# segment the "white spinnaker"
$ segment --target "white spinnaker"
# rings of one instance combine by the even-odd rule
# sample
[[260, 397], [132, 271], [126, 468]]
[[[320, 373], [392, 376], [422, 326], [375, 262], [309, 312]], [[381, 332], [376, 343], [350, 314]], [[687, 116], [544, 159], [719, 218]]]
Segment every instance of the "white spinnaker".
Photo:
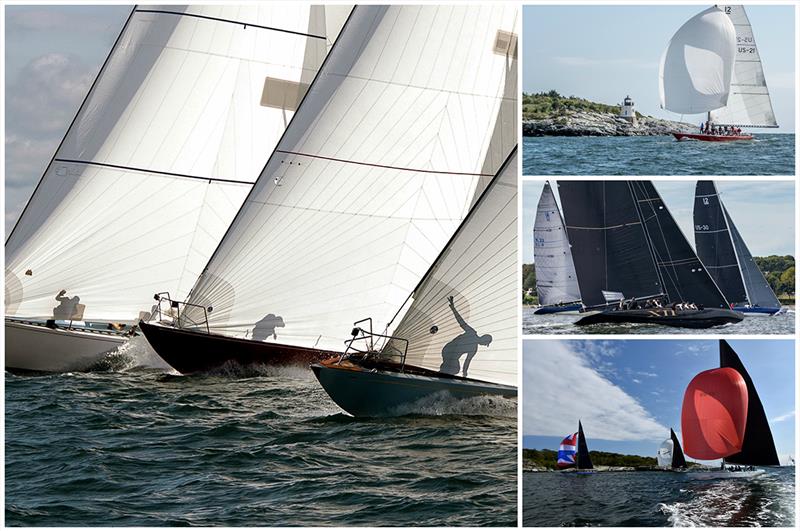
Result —
[[[498, 176], [491, 182], [481, 198], [414, 294], [412, 303], [392, 335], [409, 340], [407, 363], [435, 370], [508, 385], [516, 385], [517, 349], [516, 305], [518, 301], [517, 265], [517, 159], [516, 149]], [[402, 348], [401, 342], [392, 341], [389, 348]], [[463, 371], [467, 358], [471, 358], [467, 373]]]
[[777, 124], [765, 78], [762, 64], [752, 28], [744, 7], [740, 5], [720, 5], [719, 7], [730, 19], [736, 28], [736, 58], [731, 83], [731, 90], [726, 107], [712, 111], [711, 116], [714, 123], [722, 125], [732, 125], [742, 127], [777, 127]]
[[154, 292], [167, 291], [175, 297], [184, 297], [205, 265], [280, 138], [308, 84], [312, 81], [350, 11], [348, 6], [283, 5], [139, 6], [133, 11], [101, 72], [6, 244], [6, 315], [44, 318], [52, 316], [56, 296], [62, 289], [86, 306], [84, 319], [131, 321], [151, 306]]
[[341, 350], [354, 321], [369, 316], [382, 328], [391, 320], [467, 213], [477, 188], [495, 174], [516, 141], [516, 42], [519, 21], [516, 7], [499, 5], [475, 6], [391, 6], [357, 6], [296, 116], [190, 296], [190, 301], [213, 307], [209, 320], [213, 332], [248, 338], [257, 322], [269, 314], [281, 317], [285, 326], [277, 330], [277, 343]]
[[674, 445], [673, 441], [671, 439], [667, 439], [663, 441], [657, 452], [657, 463], [659, 467], [664, 468], [672, 468], [672, 461]]
[[536, 278], [536, 288], [540, 304], [545, 305], [579, 301], [580, 295], [575, 269], [565, 226], [549, 182], [545, 182], [538, 204], [533, 233], [534, 243], [534, 262]]
[[672, 37], [661, 59], [659, 74], [659, 83], [661, 107], [677, 113], [687, 114], [702, 113], [727, 105], [736, 51], [736, 30], [730, 19], [718, 7], [711, 7], [689, 19]]

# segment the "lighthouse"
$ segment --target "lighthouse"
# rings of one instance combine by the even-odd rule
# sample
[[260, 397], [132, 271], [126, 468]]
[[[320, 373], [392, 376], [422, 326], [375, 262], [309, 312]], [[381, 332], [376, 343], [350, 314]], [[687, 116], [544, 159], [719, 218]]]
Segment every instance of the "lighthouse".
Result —
[[629, 121], [632, 125], [636, 126], [637, 122], [636, 113], [634, 107], [634, 103], [630, 96], [626, 96], [623, 102], [619, 116]]

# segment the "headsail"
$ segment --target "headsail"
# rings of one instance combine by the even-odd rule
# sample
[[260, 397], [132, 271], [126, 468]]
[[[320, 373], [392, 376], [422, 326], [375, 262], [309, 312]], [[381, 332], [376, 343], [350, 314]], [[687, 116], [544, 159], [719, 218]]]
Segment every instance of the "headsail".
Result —
[[496, 178], [492, 181], [415, 291], [410, 307], [393, 334], [409, 341], [407, 363], [431, 369], [496, 383], [516, 385], [517, 348], [516, 305], [518, 289], [517, 263], [517, 152], [515, 148]]
[[564, 469], [574, 467], [576, 464], [577, 444], [578, 434], [577, 432], [565, 437], [560, 444], [557, 455], [557, 468]]
[[85, 305], [84, 319], [135, 321], [140, 310], [149, 310], [154, 292], [168, 290], [173, 297], [184, 297], [229, 225], [295, 111], [297, 103], [317, 71], [351, 8], [345, 6], [255, 5], [141, 6], [134, 8], [103, 67], [6, 244], [6, 315], [51, 318], [56, 296], [62, 289]]
[[711, 112], [712, 121], [716, 124], [743, 127], [778, 127], [771, 102], [759, 53], [751, 25], [743, 5], [717, 5], [729, 18], [736, 29], [736, 53], [728, 100], [725, 106]]
[[672, 302], [692, 302], [711, 308], [727, 308], [729, 304], [692, 248], [661, 198], [651, 181], [631, 181], [630, 185], [634, 193], [659, 271], [664, 288]]
[[755, 306], [780, 309], [781, 305], [756, 263], [721, 200], [713, 181], [698, 181], [696, 187], [694, 211], [695, 239], [698, 254], [725, 295], [727, 300], [735, 304], [748, 303]]
[[659, 73], [659, 82], [661, 107], [674, 112], [684, 114], [704, 113], [725, 106], [728, 102], [736, 52], [736, 29], [730, 19], [722, 10], [715, 6], [707, 9], [688, 20], [675, 34], [670, 41], [661, 59]]
[[608, 301], [604, 293], [621, 293], [625, 298], [658, 296], [664, 292], [635, 199], [629, 181], [559, 181], [558, 186], [582, 300], [587, 307], [607, 305]]
[[382, 326], [389, 322], [465, 217], [480, 186], [495, 175], [516, 142], [516, 44], [519, 20], [516, 6], [443, 6], [359, 5], [355, 10], [276, 150], [191, 293], [190, 302], [213, 306], [209, 324], [213, 332], [247, 338], [258, 321], [271, 314], [282, 319], [277, 341], [298, 346], [343, 350], [343, 337], [355, 321], [369, 315]]
[[549, 182], [545, 182], [538, 204], [533, 233], [534, 245], [534, 262], [536, 278], [536, 288], [540, 305], [550, 305], [580, 300], [580, 293], [566, 228]]

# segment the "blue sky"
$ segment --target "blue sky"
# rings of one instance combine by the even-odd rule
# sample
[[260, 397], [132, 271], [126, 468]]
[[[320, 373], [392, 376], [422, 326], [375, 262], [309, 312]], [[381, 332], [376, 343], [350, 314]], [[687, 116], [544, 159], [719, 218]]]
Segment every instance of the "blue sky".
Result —
[[[719, 349], [717, 340], [599, 340], [577, 341], [525, 340], [523, 350], [523, 447], [556, 449], [563, 436], [577, 430], [577, 420], [581, 419], [590, 449], [653, 456], [661, 442], [668, 437], [670, 426], [680, 435], [680, 417], [682, 397], [687, 385], [698, 372], [719, 366]], [[753, 380], [765, 409], [782, 463], [790, 455], [794, 456], [795, 409], [794, 344], [793, 340], [731, 340], [730, 344], [739, 355]]]
[[[678, 115], [660, 109], [658, 97], [658, 64], [662, 53], [675, 31], [685, 22], [709, 4], [671, 6], [659, 5], [640, 6], [632, 5], [600, 6], [570, 5], [556, 6], [525, 6], [523, 16], [523, 91], [538, 92], [553, 89], [565, 95], [573, 95], [609, 104], [619, 103], [627, 94], [631, 96], [640, 112], [662, 118], [679, 119]], [[794, 131], [794, 52], [795, 48], [793, 6], [748, 6], [747, 11], [761, 56], [780, 131]], [[685, 121], [699, 123], [700, 119], [688, 116]]]
[[[795, 234], [794, 229], [794, 183], [790, 181], [717, 181], [717, 187], [730, 214], [754, 257], [773, 254], [794, 255]], [[695, 181], [659, 181], [654, 184], [692, 246], [694, 247], [693, 212]], [[544, 182], [540, 179], [523, 182], [523, 263], [533, 263], [533, 246], [532, 235], [536, 209]]]
[[5, 212], [6, 236], [10, 231], [58, 145], [130, 12], [132, 6], [41, 6], [5, 6], [5, 101], [6, 105]]

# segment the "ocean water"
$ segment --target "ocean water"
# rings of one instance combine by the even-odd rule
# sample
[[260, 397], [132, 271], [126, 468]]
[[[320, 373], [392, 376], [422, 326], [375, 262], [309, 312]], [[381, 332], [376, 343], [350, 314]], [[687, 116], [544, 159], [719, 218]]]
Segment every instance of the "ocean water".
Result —
[[722, 334], [726, 335], [757, 334], [793, 335], [795, 328], [795, 310], [792, 306], [788, 311], [775, 316], [757, 317], [746, 317], [742, 322], [704, 329], [692, 329], [671, 327], [660, 325], [628, 324], [578, 326], [574, 324], [582, 316], [561, 314], [535, 315], [536, 308], [530, 307], [523, 307], [523, 334], [664, 334]]
[[795, 523], [795, 468], [769, 468], [765, 474], [752, 479], [699, 481], [689, 479], [687, 474], [660, 472], [607, 472], [584, 475], [553, 473], [525, 473], [523, 477], [523, 526], [686, 526], [749, 527], [754, 526], [793, 527]]
[[523, 137], [523, 175], [622, 175], [641, 176], [664, 175], [793, 175], [795, 162], [795, 134], [756, 133], [754, 140], [745, 142], [678, 142], [671, 136], [635, 137]]
[[125, 354], [114, 355], [95, 372], [20, 377], [6, 373], [5, 519], [8, 526], [168, 526], [172, 525], [235, 526], [331, 525], [336, 526], [515, 526], [517, 521], [517, 456], [516, 401], [489, 398], [467, 401], [441, 400], [419, 405], [414, 415], [381, 419], [355, 419], [343, 413], [324, 392], [308, 369], [261, 370], [195, 377], [172, 375], [161, 369], [141, 368]]

